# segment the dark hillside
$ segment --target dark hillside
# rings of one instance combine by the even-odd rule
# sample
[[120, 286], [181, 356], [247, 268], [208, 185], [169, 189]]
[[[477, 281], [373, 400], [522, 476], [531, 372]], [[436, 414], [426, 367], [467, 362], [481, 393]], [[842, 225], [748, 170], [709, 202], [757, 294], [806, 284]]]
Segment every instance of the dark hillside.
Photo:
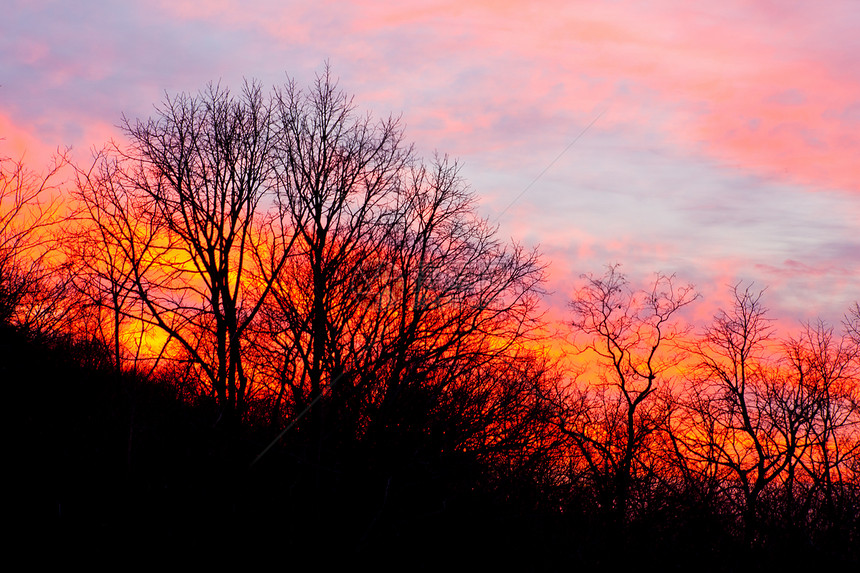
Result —
[[403, 448], [359, 441], [329, 453], [324, 465], [309, 463], [301, 433], [288, 435], [257, 464], [250, 464], [276, 432], [266, 427], [226, 427], [214, 423], [212, 404], [190, 405], [179, 399], [173, 385], [113, 374], [102, 348], [60, 341], [33, 340], [9, 328], [0, 330], [0, 374], [13, 395], [13, 471], [16, 483], [14, 502], [20, 540], [51, 548], [35, 554], [35, 558], [80, 559], [116, 554], [142, 559], [238, 560], [267, 563], [273, 553], [294, 564], [324, 559], [328, 564], [365, 562], [379, 566], [429, 570], [454, 564], [484, 568], [502, 566], [534, 571], [655, 562], [678, 571], [707, 558], [704, 570], [739, 570], [801, 563], [849, 566], [856, 547], [816, 549], [802, 541], [792, 547], [790, 540], [750, 552], [731, 537], [730, 524], [704, 509], [684, 508], [689, 500], [667, 498], [664, 507], [644, 515], [622, 534], [593, 516], [584, 494], [581, 506], [569, 498], [567, 511], [555, 514], [534, 501], [543, 494], [510, 480], [493, 479], [491, 470], [468, 456], [429, 457], [418, 446], [405, 455]]

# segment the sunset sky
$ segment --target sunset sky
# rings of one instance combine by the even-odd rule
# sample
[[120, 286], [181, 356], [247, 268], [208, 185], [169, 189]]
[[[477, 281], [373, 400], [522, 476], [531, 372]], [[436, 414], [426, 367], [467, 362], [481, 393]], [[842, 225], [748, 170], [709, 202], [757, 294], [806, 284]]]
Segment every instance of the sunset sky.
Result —
[[500, 235], [541, 249], [549, 265], [550, 307], [560, 314], [583, 272], [601, 273], [607, 264], [618, 263], [632, 277], [643, 280], [658, 270], [698, 286], [703, 319], [726, 301], [728, 286], [746, 280], [767, 288], [766, 306], [788, 325], [819, 316], [836, 323], [860, 294], [860, 4], [854, 0], [813, 2], [747, 1], [516, 1], [294, 2], [284, 0], [126, 1], [4, 0], [0, 20], [0, 146], [0, 155], [21, 158], [34, 169], [44, 168], [52, 150], [70, 145], [80, 161], [111, 138], [120, 138], [120, 117], [147, 118], [166, 92], [196, 91], [215, 80], [238, 91], [243, 77], [259, 79], [266, 88], [285, 82], [287, 74], [307, 86], [328, 60], [343, 89], [353, 94], [360, 109], [376, 116], [399, 115], [419, 154], [447, 153], [463, 162], [462, 174], [479, 198], [481, 213], [499, 227]]

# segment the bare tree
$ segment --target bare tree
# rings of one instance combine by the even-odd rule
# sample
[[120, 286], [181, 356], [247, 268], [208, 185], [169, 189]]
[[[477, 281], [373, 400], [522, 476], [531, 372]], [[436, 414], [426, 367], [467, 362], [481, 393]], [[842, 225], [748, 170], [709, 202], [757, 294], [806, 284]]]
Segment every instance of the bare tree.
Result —
[[737, 285], [733, 288], [734, 302], [732, 309], [720, 311], [692, 351], [700, 362], [681, 407], [681, 422], [673, 436], [678, 461], [691, 476], [690, 483], [705, 484], [715, 496], [714, 503], [729, 507], [742, 521], [744, 536], [749, 544], [758, 540], [766, 518], [779, 527], [804, 524], [814, 519], [826, 525], [837, 505], [850, 506], [836, 501], [844, 485], [851, 482], [850, 468], [858, 453], [857, 426], [857, 347], [848, 332], [838, 339], [824, 322], [806, 326], [799, 336], [782, 342], [776, 338], [773, 325], [762, 302], [763, 291]]
[[[825, 525], [835, 517], [836, 508], [851, 506], [846, 502], [845, 487], [856, 477], [850, 474], [853, 459], [860, 455], [860, 396], [858, 386], [860, 379], [860, 343], [852, 339], [850, 329], [841, 336], [835, 336], [832, 327], [820, 321], [813, 325], [808, 324], [798, 337], [787, 340], [785, 351], [791, 374], [792, 400], [782, 407], [805, 416], [804, 435], [794, 453], [795, 458], [788, 465], [788, 474], [785, 479], [787, 503], [801, 515], [818, 517]], [[795, 482], [803, 487], [803, 499], [795, 499]]]
[[[401, 172], [411, 159], [411, 149], [403, 145], [401, 130], [395, 117], [379, 121], [358, 114], [350, 97], [339, 89], [327, 68], [308, 91], [300, 90], [292, 79], [277, 92], [272, 121], [277, 123], [277, 148], [278, 204], [282, 225], [296, 233], [295, 257], [274, 276], [273, 303], [261, 317], [268, 319], [263, 329], [268, 332], [270, 357], [274, 351], [280, 369], [277, 405], [279, 409], [285, 389], [289, 387], [293, 405], [299, 411], [328, 391], [336, 394], [350, 386], [353, 377], [347, 376], [344, 352], [347, 326], [359, 311], [352, 293], [365, 260], [379, 260], [381, 222], [389, 215], [386, 201], [396, 189]], [[324, 402], [312, 409], [311, 420], [317, 429], [321, 428]]]
[[[492, 400], [509, 400], [513, 379], [489, 374], [505, 355], [515, 361], [515, 348], [535, 325], [536, 290], [543, 276], [537, 254], [499, 242], [494, 229], [474, 214], [473, 196], [459, 176], [457, 164], [443, 157], [426, 164], [414, 158], [394, 118], [378, 121], [356, 114], [350, 98], [338, 89], [326, 70], [307, 93], [288, 83], [278, 101], [279, 125], [283, 128], [281, 211], [298, 236], [293, 256], [276, 281], [271, 302], [261, 314], [259, 352], [281, 371], [270, 378], [277, 380], [275, 408], [285, 407], [292, 417], [314, 404], [311, 415], [314, 435], [322, 435], [323, 414], [337, 417], [338, 428], [353, 437], [369, 430], [395, 433], [424, 432], [430, 416], [451, 425], [447, 434], [453, 444], [488, 427], [487, 406]], [[465, 432], [457, 434], [453, 423], [458, 412]], [[476, 417], [467, 421], [465, 411]], [[326, 392], [330, 398], [317, 401]]]
[[126, 295], [129, 283], [143, 310], [136, 318], [163, 329], [199, 369], [218, 401], [222, 414], [241, 416], [246, 409], [250, 382], [243, 365], [243, 349], [248, 329], [289, 256], [293, 238], [289, 230], [282, 227], [280, 218], [269, 214], [268, 207], [275, 199], [278, 183], [274, 166], [277, 136], [272, 124], [271, 103], [262, 95], [260, 85], [248, 83], [239, 97], [213, 84], [198, 95], [167, 96], [152, 120], [132, 122], [124, 119], [124, 130], [131, 146], [103, 159], [102, 176], [88, 181], [83, 195], [89, 195], [88, 212], [97, 232], [111, 244], [104, 253], [119, 255], [119, 264], [109, 260], [109, 283], [120, 288], [110, 296]]
[[690, 415], [695, 421], [696, 431], [689, 432], [685, 437], [690, 445], [688, 452], [707, 467], [718, 467], [730, 500], [736, 492], [748, 540], [753, 540], [757, 530], [762, 495], [792, 462], [799, 448], [803, 448], [803, 435], [808, 419], [807, 403], [797, 403], [798, 408], [792, 407], [796, 399], [805, 397], [795, 395], [773, 355], [773, 326], [761, 301], [763, 291], [755, 292], [750, 285], [742, 290], [737, 284], [733, 289], [734, 305], [729, 311], [721, 310], [707, 329], [696, 350], [700, 362], [699, 375], [691, 392]]
[[10, 324], [32, 332], [50, 332], [70, 319], [70, 301], [66, 296], [70, 275], [58, 260], [53, 259], [55, 233], [61, 204], [57, 196], [52, 195], [57, 177], [67, 161], [64, 153], [55, 157], [46, 174], [40, 176], [28, 169], [23, 162], [0, 158], [0, 324]]
[[86, 302], [93, 323], [89, 325], [90, 335], [97, 338], [111, 350], [114, 368], [118, 374], [129, 365], [136, 369], [142, 360], [150, 360], [149, 373], [154, 371], [167, 346], [167, 342], [162, 343], [153, 360], [150, 355], [154, 349], [148, 347], [157, 338], [152, 331], [158, 327], [151, 324], [145, 305], [139, 295], [135, 281], [136, 269], [141, 269], [146, 265], [158, 233], [153, 226], [153, 221], [141, 216], [144, 206], [125, 185], [124, 175], [119, 171], [121, 163], [107, 151], [98, 154], [88, 170], [77, 168], [77, 179], [73, 194], [77, 202], [77, 224], [64, 242], [67, 260], [74, 266], [74, 286]]
[[505, 246], [494, 237], [495, 230], [473, 214], [473, 197], [458, 175], [458, 165], [440, 157], [435, 163], [413, 169], [399, 198], [400, 214], [386, 234], [390, 265], [384, 277], [397, 288], [383, 291], [388, 298], [378, 308], [385, 314], [377, 318], [385, 327], [378, 335], [379, 360], [386, 365], [379, 405], [382, 413], [396, 409], [395, 403], [409, 395], [413, 384], [438, 385], [436, 392], [458, 380], [469, 380], [469, 370], [480, 364], [492, 364], [500, 356], [513, 357], [538, 324], [538, 316], [534, 311], [543, 268], [534, 252], [529, 253], [517, 246]]
[[617, 266], [610, 266], [603, 277], [585, 276], [585, 285], [577, 291], [571, 303], [573, 332], [576, 336], [574, 343], [578, 353], [598, 358], [597, 380], [572, 388], [559, 401], [559, 423], [562, 430], [568, 435], [594, 482], [601, 491], [602, 504], [611, 514], [616, 524], [623, 524], [627, 518], [633, 482], [642, 471], [649, 474], [648, 447], [657, 432], [664, 429], [666, 412], [658, 398], [660, 391], [666, 391], [681, 357], [675, 345], [688, 330], [679, 319], [678, 312], [698, 298], [691, 285], [676, 287], [673, 276], [658, 275], [649, 290], [634, 291]]

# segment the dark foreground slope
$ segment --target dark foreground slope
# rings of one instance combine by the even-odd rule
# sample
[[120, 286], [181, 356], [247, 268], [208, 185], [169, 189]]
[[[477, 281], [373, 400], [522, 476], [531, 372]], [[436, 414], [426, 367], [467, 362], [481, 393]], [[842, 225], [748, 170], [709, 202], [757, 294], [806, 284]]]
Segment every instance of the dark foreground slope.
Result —
[[389, 459], [358, 444], [342, 450], [322, 467], [308, 462], [306, 443], [288, 437], [252, 466], [252, 462], [277, 433], [271, 428], [232, 427], [214, 423], [213, 409], [204, 401], [192, 405], [180, 399], [172, 381], [154, 382], [112, 372], [104, 349], [59, 341], [37, 340], [9, 328], [0, 330], [0, 377], [9, 393], [11, 455], [8, 463], [14, 479], [13, 510], [16, 543], [35, 560], [96, 559], [119, 554], [131, 559], [184, 558], [265, 562], [273, 556], [279, 563], [350, 563], [356, 560], [414, 568], [435, 568], [452, 560], [480, 563], [541, 563], [547, 548], [529, 531], [537, 531], [519, 511], [477, 487], [485, 477], [472, 460]]
[[236, 563], [252, 567], [347, 566], [359, 563], [396, 570], [436, 570], [442, 567], [548, 571], [659, 564], [663, 569], [744, 571], [758, 568], [852, 566], [857, 558], [856, 538], [844, 537], [845, 547], [814, 548], [802, 539], [753, 550], [746, 549], [732, 536], [727, 524], [706, 508], [683, 507], [683, 500], [671, 500], [647, 519], [620, 532], [607, 525], [569, 495], [561, 506], [555, 493], [506, 477], [464, 455], [447, 457], [385, 444], [345, 443], [318, 464], [300, 433], [289, 433], [256, 464], [251, 464], [280, 428], [216, 425], [211, 404], [182, 400], [174, 380], [151, 381], [112, 372], [104, 349], [61, 341], [36, 340], [8, 328], [0, 332], [0, 377], [7, 392], [9, 419], [7, 468], [14, 481], [8, 493], [12, 503], [13, 547], [37, 562], [103, 561], [115, 565], [152, 561]]

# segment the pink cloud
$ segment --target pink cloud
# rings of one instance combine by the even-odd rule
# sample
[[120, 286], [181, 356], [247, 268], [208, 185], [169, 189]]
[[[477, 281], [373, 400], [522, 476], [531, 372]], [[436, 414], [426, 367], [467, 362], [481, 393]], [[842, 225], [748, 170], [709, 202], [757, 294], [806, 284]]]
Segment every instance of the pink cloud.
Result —
[[[249, 32], [255, 45], [241, 48], [258, 52], [257, 63], [301, 74], [317, 68], [327, 56], [346, 80], [345, 85], [373, 109], [403, 110], [417, 140], [431, 139], [455, 155], [520, 144], [535, 152], [536, 132], [565, 135], [610, 106], [598, 129], [608, 130], [641, 126], [659, 131], [683, 149], [760, 175], [822, 188], [860, 190], [860, 140], [856, 135], [860, 122], [860, 48], [855, 31], [860, 18], [847, 2], [806, 5], [728, 0], [709, 5], [660, 0], [644, 5], [625, 2], [550, 2], [419, 0], [392, 7], [390, 2], [320, 3], [312, 6], [299, 2], [218, 0], [204, 4], [187, 0], [160, 1], [156, 10], [175, 23], [203, 22], [219, 31]], [[52, 68], [53, 84], [63, 84], [73, 77], [100, 75], [98, 69], [90, 64]], [[19, 48], [22, 59], [45, 58], [45, 48], [37, 43]]]
[[18, 126], [13, 122], [9, 115], [0, 110], [0, 157], [11, 159], [18, 160], [27, 154], [28, 150], [37, 147], [36, 141], [29, 131]]
[[[8, 112], [0, 109], [0, 157], [23, 161], [27, 168], [38, 173], [51, 164], [54, 157], [61, 152], [65, 153], [65, 147], [56, 142], [63, 140], [57, 134], [57, 128], [47, 126], [41, 130], [38, 125], [17, 123]], [[93, 121], [87, 125], [79, 127], [77, 142], [78, 146], [70, 151], [69, 157], [84, 165], [88, 163], [94, 149], [99, 149], [112, 139], [116, 139], [119, 135], [114, 125], [104, 121]]]
[[[860, 190], [860, 139], [855, 135], [860, 124], [856, 111], [860, 97], [858, 57], [830, 47], [840, 41], [857, 44], [849, 34], [851, 26], [837, 26], [840, 38], [828, 33], [840, 18], [853, 18], [837, 9], [793, 7], [777, 10], [770, 4], [722, 3], [705, 11], [668, 2], [650, 3], [648, 10], [634, 10], [626, 3], [580, 5], [576, 10], [566, 9], [567, 2], [542, 3], [539, 10], [528, 10], [516, 2], [456, 4], [428, 3], [391, 11], [370, 2], [350, 28], [358, 34], [376, 34], [397, 29], [401, 38], [431, 28], [430, 43], [417, 48], [404, 41], [403, 49], [420, 69], [432, 69], [442, 82], [452, 82], [434, 62], [444, 61], [453, 73], [467, 66], [463, 61], [481, 62], [494, 72], [462, 83], [466, 89], [451, 96], [446, 112], [471, 119], [471, 130], [492, 129], [497, 109], [509, 113], [519, 106], [541, 106], [545, 119], [593, 109], [609, 98], [618, 103], [603, 123], [604, 130], [618, 123], [649, 123], [659, 118], [661, 129], [683, 147], [696, 150], [722, 162], [778, 179], [818, 187]], [[506, 84], [502, 68], [492, 65], [504, 59], [516, 84]], [[532, 61], [535, 69], [554, 70], [554, 74], [530, 73], [521, 69]]]

